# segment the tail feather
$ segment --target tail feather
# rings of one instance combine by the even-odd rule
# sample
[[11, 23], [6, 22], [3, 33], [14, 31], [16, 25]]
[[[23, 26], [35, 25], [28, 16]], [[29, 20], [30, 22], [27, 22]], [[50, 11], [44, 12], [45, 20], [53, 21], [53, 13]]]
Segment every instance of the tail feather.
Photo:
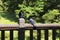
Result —
[[36, 29], [36, 27], [37, 26], [33, 25], [33, 28]]

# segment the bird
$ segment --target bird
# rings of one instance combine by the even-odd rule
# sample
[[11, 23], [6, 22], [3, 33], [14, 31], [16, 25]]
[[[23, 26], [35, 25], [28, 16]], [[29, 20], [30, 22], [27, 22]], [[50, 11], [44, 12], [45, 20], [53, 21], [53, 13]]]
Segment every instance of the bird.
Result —
[[[20, 20], [23, 20], [24, 19], [24, 16], [22, 12], [19, 12], [19, 14], [18, 14]], [[18, 25], [20, 22], [18, 22]], [[19, 21], [19, 20], [18, 20]]]
[[31, 17], [29, 20], [30, 22], [33, 26], [33, 28], [36, 28], [34, 21]]
[[19, 13], [19, 18], [24, 18], [24, 16], [22, 12]]

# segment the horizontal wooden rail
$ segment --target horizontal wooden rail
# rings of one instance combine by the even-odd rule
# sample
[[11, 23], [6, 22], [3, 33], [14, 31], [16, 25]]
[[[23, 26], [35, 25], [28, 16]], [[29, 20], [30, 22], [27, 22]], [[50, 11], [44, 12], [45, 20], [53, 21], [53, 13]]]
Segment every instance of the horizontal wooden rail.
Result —
[[0, 30], [14, 30], [19, 28], [19, 25], [17, 24], [0, 24]]
[[[19, 29], [19, 27], [20, 29], [19, 24], [0, 24], [0, 30], [13, 30], [11, 29], [15, 30], [13, 29]], [[45, 29], [50, 28], [60, 28], [60, 24], [35, 24], [36, 27], [39, 28]], [[30, 29], [34, 27], [30, 24], [25, 24], [23, 28]]]

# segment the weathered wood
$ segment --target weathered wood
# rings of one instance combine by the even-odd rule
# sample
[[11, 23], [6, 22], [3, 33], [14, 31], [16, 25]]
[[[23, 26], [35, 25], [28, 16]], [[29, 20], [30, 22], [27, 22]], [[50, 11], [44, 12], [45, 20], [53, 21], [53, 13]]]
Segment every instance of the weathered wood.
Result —
[[20, 18], [19, 20], [19, 24], [18, 35], [18, 40], [25, 40], [25, 27], [24, 29], [25, 25], [25, 19], [24, 18]]
[[3, 29], [1, 32], [1, 40], [5, 40], [5, 31]]
[[52, 40], [56, 40], [56, 29], [54, 29], [56, 28], [52, 29]]
[[[37, 24], [39, 23], [35, 24], [37, 28], [38, 27], [60, 27], [60, 24]], [[19, 27], [19, 24], [0, 24], [0, 27]], [[32, 25], [30, 24], [25, 23], [25, 27], [32, 27]]]
[[37, 29], [37, 40], [41, 40], [41, 30], [39, 29]]
[[25, 40], [25, 29], [23, 28], [19, 28], [18, 33], [18, 40]]
[[[7, 30], [18, 29], [20, 28], [19, 25], [20, 24], [0, 24], [0, 30]], [[51, 28], [59, 28], [60, 30], [60, 24], [35, 24], [37, 28], [47, 29], [48, 27], [48, 29]], [[25, 27], [22, 28], [29, 29], [33, 29], [33, 26], [30, 24], [25, 23]]]
[[45, 40], [48, 40], [48, 29], [46, 29], [45, 32]]
[[19, 25], [17, 24], [0, 24], [0, 30], [7, 30], [18, 29], [19, 27]]
[[19, 26], [20, 28], [24, 28], [25, 26], [25, 19], [24, 18], [20, 18], [19, 21]]
[[[60, 27], [60, 24], [37, 24], [39, 23], [35, 24], [36, 27]], [[30, 24], [25, 24], [25, 27], [32, 27], [32, 25]]]
[[33, 40], [33, 29], [31, 29], [30, 32], [30, 40]]
[[13, 30], [10, 30], [10, 40], [13, 40]]
[[19, 27], [19, 24], [0, 24], [0, 27]]

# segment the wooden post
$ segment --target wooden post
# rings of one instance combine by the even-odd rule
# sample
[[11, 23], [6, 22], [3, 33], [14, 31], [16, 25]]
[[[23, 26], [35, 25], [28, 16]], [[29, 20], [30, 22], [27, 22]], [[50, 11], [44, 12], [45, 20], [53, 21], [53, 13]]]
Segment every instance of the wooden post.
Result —
[[52, 40], [56, 40], [56, 29], [54, 28], [51, 30], [53, 31], [52, 36]]
[[10, 30], [10, 40], [13, 40], [13, 30]]
[[3, 29], [1, 32], [1, 40], [5, 40], [5, 31]]
[[19, 20], [19, 24], [20, 26], [18, 27], [23, 28], [25, 27], [25, 19], [24, 18], [20, 18]]
[[48, 40], [48, 29], [45, 29], [45, 40]]
[[18, 31], [19, 31], [18, 34], [18, 40], [25, 40], [25, 28], [24, 30], [25, 24], [25, 19], [24, 18], [20, 18], [19, 21], [19, 26], [20, 24], [19, 28], [20, 27]]

